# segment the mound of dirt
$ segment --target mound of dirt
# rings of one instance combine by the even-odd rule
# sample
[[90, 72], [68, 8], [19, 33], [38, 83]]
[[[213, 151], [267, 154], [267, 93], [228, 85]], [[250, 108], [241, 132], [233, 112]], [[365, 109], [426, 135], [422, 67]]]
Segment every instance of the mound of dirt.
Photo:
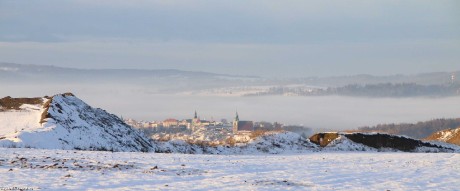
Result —
[[41, 97], [31, 98], [13, 98], [9, 96], [0, 99], [0, 104], [1, 108], [0, 110], [20, 110], [20, 106], [24, 104], [29, 104], [34, 105], [43, 104], [43, 100]]
[[325, 147], [326, 146], [330, 143], [335, 140], [339, 137], [339, 134], [335, 132], [330, 132], [332, 133], [319, 133], [315, 134], [309, 138], [311, 142], [321, 146], [321, 147]]
[[439, 141], [446, 142], [451, 144], [460, 145], [460, 127], [459, 127], [455, 129], [448, 129], [436, 132], [424, 139], [424, 140], [433, 141]]

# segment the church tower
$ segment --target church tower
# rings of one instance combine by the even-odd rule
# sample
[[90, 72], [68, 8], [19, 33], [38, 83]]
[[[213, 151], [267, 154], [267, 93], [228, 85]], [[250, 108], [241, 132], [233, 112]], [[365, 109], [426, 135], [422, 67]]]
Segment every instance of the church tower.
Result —
[[197, 113], [195, 109], [194, 118], [192, 120], [192, 125], [191, 123], [192, 129], [192, 131], [195, 131], [198, 126], [200, 125], [200, 121], [197, 115]]
[[233, 122], [233, 133], [236, 133], [238, 131], [238, 127], [239, 119], [238, 112], [236, 112], [236, 116]]

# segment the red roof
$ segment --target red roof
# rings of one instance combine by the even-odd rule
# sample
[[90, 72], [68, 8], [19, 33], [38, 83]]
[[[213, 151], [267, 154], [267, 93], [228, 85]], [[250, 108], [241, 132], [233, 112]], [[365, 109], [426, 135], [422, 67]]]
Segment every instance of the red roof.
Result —
[[178, 122], [178, 120], [174, 119], [170, 119], [172, 118], [168, 119], [167, 119], [162, 122]]

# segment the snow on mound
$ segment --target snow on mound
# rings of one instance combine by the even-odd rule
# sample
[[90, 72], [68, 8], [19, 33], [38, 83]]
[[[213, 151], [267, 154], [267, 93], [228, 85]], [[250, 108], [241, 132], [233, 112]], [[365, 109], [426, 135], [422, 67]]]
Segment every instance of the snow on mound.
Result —
[[[440, 141], [424, 141], [433, 145], [434, 145], [448, 149], [449, 149], [457, 153], [460, 153], [460, 146], [459, 146], [455, 144], [448, 143]], [[419, 150], [426, 149], [424, 150], [429, 150], [428, 148], [424, 148], [422, 147], [423, 148], [417, 150]]]
[[93, 150], [126, 151], [149, 151], [152, 147], [150, 142], [141, 133], [127, 125], [118, 117], [98, 108], [92, 108], [81, 100], [70, 93], [56, 95], [48, 99], [43, 98], [45, 103], [40, 106], [22, 105], [20, 111], [8, 111], [0, 112], [1, 117], [0, 126], [0, 146], [5, 147], [28, 147], [50, 149], [70, 149]]
[[[3, 137], [4, 135], [24, 130], [30, 130], [36, 128], [36, 123], [41, 120], [41, 115], [44, 110], [41, 104], [34, 104], [36, 105], [28, 104], [23, 104], [16, 110], [10, 110], [0, 111], [0, 137]], [[47, 100], [43, 98], [43, 103]]]
[[324, 151], [377, 151], [377, 149], [370, 147], [360, 143], [357, 143], [347, 138], [343, 133], [333, 132], [326, 132], [322, 133], [319, 133], [312, 135], [309, 139], [311, 142], [319, 146], [319, 150]]
[[235, 145], [230, 145], [228, 144], [215, 146], [211, 146], [203, 144], [191, 144], [181, 140], [172, 140], [165, 142], [155, 142], [155, 152], [177, 153], [198, 154], [258, 154], [267, 153], [269, 154], [296, 153], [312, 151], [318, 147], [308, 140], [295, 133], [289, 132], [268, 132], [263, 135], [254, 139], [253, 139], [246, 143], [239, 143]]
[[[162, 153], [174, 153], [193, 154], [203, 154], [205, 149], [208, 147], [206, 146], [202, 146], [195, 144], [190, 144], [183, 140], [173, 139], [175, 140], [171, 140], [163, 142], [159, 141], [154, 143], [155, 147], [155, 152]], [[209, 153], [213, 153], [212, 151]]]
[[[326, 151], [370, 151], [374, 152], [378, 150], [377, 149], [367, 146], [363, 144], [357, 143], [352, 141], [342, 134], [338, 134], [338, 137], [334, 140], [333, 140], [326, 146], [321, 149], [321, 150]], [[387, 149], [384, 151], [393, 151], [395, 150], [391, 150]]]
[[268, 132], [245, 145], [241, 147], [244, 152], [261, 152], [265, 153], [276, 154], [290, 152], [299, 152], [303, 150], [311, 150], [317, 147], [308, 140], [304, 138], [302, 138], [299, 134], [291, 132]]

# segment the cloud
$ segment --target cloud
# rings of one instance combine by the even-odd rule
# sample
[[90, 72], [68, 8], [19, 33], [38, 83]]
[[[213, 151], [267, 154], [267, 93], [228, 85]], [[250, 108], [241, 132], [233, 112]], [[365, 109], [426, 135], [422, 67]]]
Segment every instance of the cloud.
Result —
[[[86, 36], [94, 38], [130, 38], [160, 41], [183, 41], [225, 43], [295, 43], [302, 44], [326, 42], [332, 41], [339, 42], [397, 41], [409, 38], [416, 39], [445, 38], [459, 38], [460, 28], [457, 15], [451, 7], [455, 5], [455, 1], [449, 1], [441, 3], [434, 3], [430, 1], [411, 1], [407, 2], [393, 1], [372, 2], [362, 1], [293, 1], [207, 1], [198, 0], [194, 1], [48, 1], [51, 3], [11, 1], [2, 2], [0, 12], [7, 12], [9, 16], [6, 21], [1, 23], [0, 40], [5, 41], [38, 41], [43, 42], [60, 40], [55, 36]], [[27, 36], [22, 39], [14, 38], [8, 38], [12, 35]]]

